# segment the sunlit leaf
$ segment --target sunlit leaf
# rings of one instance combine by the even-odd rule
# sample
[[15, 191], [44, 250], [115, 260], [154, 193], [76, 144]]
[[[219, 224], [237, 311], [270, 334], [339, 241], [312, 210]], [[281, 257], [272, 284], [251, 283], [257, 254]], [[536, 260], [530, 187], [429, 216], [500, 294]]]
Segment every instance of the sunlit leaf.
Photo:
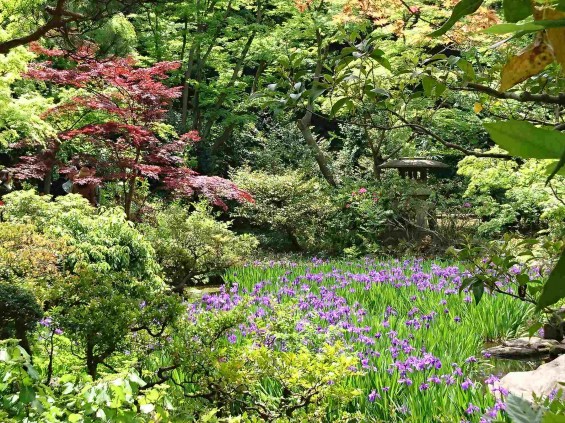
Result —
[[532, 76], [536, 75], [543, 71], [547, 66], [553, 62], [553, 50], [547, 41], [547, 39], [541, 32], [532, 45], [515, 56], [511, 57], [502, 69], [501, 82], [500, 90], [505, 91], [511, 88], [517, 84], [526, 80]]
[[509, 120], [505, 121], [484, 124], [484, 125], [494, 142], [514, 156], [525, 158], [550, 159], [556, 159], [560, 158], [565, 150], [565, 134], [548, 128], [539, 128], [530, 123], [522, 121]]
[[542, 423], [565, 423], [565, 415], [561, 414], [556, 414], [549, 412], [543, 416]]
[[513, 423], [540, 423], [544, 409], [538, 408], [533, 408], [531, 404], [526, 400], [520, 397], [510, 394], [506, 400], [506, 412], [511, 419]]
[[538, 301], [538, 310], [554, 304], [561, 299], [565, 297], [565, 250], [561, 256], [555, 267], [552, 271], [548, 279], [543, 288], [542, 293]]
[[155, 406], [153, 404], [149, 403], [150, 404], [144, 404], [140, 406], [140, 411], [145, 414], [149, 414], [150, 413], [154, 410]]
[[542, 12], [543, 22], [555, 22], [561, 26], [547, 29], [547, 36], [549, 43], [553, 49], [553, 54], [556, 61], [565, 69], [565, 13], [551, 8], [544, 8]]
[[538, 23], [529, 22], [524, 24], [508, 23], [504, 23], [490, 26], [490, 27], [482, 31], [484, 33], [500, 35], [509, 33], [524, 32], [536, 32], [544, 29], [544, 26]]
[[454, 6], [452, 13], [449, 19], [437, 30], [429, 34], [430, 36], [435, 37], [440, 36], [444, 34], [450, 29], [462, 18], [475, 12], [482, 4], [484, 0], [462, 0]]

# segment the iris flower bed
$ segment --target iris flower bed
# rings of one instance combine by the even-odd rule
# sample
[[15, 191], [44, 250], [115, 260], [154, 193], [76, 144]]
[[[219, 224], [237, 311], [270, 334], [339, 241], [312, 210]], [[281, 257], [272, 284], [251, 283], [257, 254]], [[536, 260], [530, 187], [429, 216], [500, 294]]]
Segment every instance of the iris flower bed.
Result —
[[[470, 294], [458, 291], [464, 274], [458, 265], [439, 261], [407, 260], [344, 262], [331, 262], [314, 259], [308, 263], [276, 262], [256, 262], [230, 271], [226, 277], [227, 283], [218, 294], [205, 294], [201, 301], [193, 305], [194, 309], [229, 310], [244, 301], [250, 302], [248, 320], [226, 336], [226, 342], [234, 346], [250, 338], [259, 339], [262, 329], [255, 322], [274, 316], [275, 307], [284, 306], [289, 315], [297, 316], [294, 332], [304, 345], [309, 346], [308, 330], [326, 334], [329, 343], [339, 341], [358, 356], [361, 373], [350, 378], [346, 384], [362, 392], [348, 406], [351, 412], [361, 411], [371, 421], [452, 422], [485, 422], [503, 418], [504, 405], [489, 389], [498, 379], [488, 358], [481, 355], [484, 343], [518, 335], [525, 329], [530, 309], [528, 305], [506, 296], [485, 294], [479, 305], [475, 305]], [[290, 339], [260, 338], [270, 348], [284, 351]]]

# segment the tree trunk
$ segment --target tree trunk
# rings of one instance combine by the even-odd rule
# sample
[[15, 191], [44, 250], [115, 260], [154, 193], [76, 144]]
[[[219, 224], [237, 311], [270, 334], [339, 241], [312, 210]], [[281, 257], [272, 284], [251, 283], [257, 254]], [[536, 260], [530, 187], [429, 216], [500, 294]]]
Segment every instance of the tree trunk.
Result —
[[307, 144], [313, 153], [316, 161], [324, 178], [331, 186], [336, 187], [337, 184], [327, 159], [323, 152], [317, 143], [312, 133], [310, 127], [311, 115], [308, 111], [303, 118], [297, 121], [297, 125], [301, 132]]
[[236, 124], [232, 122], [226, 127], [225, 128], [222, 134], [218, 137], [216, 139], [212, 147], [212, 152], [214, 153], [218, 151], [227, 141], [233, 132], [234, 128], [235, 128]]
[[32, 353], [31, 348], [29, 342], [27, 338], [26, 330], [24, 322], [19, 319], [15, 321], [15, 333], [16, 337], [20, 340], [19, 344], [29, 355], [31, 361]]
[[303, 251], [303, 249], [298, 240], [298, 239], [292, 230], [288, 228], [286, 228], [286, 232], [292, 244], [296, 251]]
[[126, 216], [127, 220], [131, 220], [131, 208], [134, 194], [135, 190], [136, 179], [135, 175], [133, 175], [129, 182], [129, 188], [126, 195], [124, 205], [124, 209]]
[[380, 141], [376, 147], [373, 142], [368, 131], [365, 131], [365, 135], [371, 152], [372, 162], [372, 168], [375, 179], [380, 180], [381, 178], [381, 170], [378, 166], [382, 165], [385, 161], [381, 153], [380, 148], [381, 143]]
[[[327, 159], [323, 152], [317, 143], [310, 128], [314, 107], [314, 101], [312, 97], [310, 97], [306, 111], [303, 117], [297, 121], [297, 125], [301, 132], [307, 144], [313, 153], [316, 161], [324, 178], [331, 186], [336, 187], [337, 185], [332, 169], [330, 167]], [[319, 81], [322, 73], [323, 65], [326, 55], [322, 53], [322, 35], [319, 29], [316, 33], [317, 41], [317, 59], [315, 72], [313, 78], [313, 86]]]
[[[238, 80], [240, 72], [243, 68], [243, 64], [251, 46], [254, 39], [256, 35], [256, 31], [253, 31], [242, 50], [242, 51], [233, 71], [229, 82], [223, 89], [217, 98], [214, 104], [213, 110], [216, 111], [221, 108], [228, 95], [227, 92], [228, 89], [234, 86], [235, 82]], [[212, 116], [209, 119], [202, 133], [202, 138], [207, 139], [217, 118]]]
[[41, 191], [40, 193], [46, 195], [50, 194], [51, 190], [52, 178], [53, 170], [53, 166], [51, 166], [45, 176], [42, 182]]
[[265, 69], [267, 64], [265, 60], [260, 61], [260, 62], [255, 75], [251, 90], [251, 94], [255, 93], [257, 90], [259, 85], [259, 81], [261, 76]]
[[194, 62], [195, 47], [194, 44], [190, 47], [188, 62], [183, 78], [182, 106], [181, 119], [181, 126], [183, 131], [187, 130], [188, 109], [189, 89], [189, 80], [192, 75], [192, 70]]
[[94, 346], [90, 340], [87, 340], [86, 353], [86, 362], [88, 374], [95, 380], [97, 377], [97, 368], [98, 362], [97, 357], [94, 356]]

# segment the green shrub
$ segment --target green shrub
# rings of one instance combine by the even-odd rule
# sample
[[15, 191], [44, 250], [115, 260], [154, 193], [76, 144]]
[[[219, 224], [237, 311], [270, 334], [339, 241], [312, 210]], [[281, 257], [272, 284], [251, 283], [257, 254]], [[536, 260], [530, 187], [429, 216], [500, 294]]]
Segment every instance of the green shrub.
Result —
[[155, 249], [158, 261], [164, 271], [166, 280], [176, 292], [182, 293], [185, 287], [197, 283], [205, 282], [212, 275], [220, 275], [229, 267], [243, 263], [257, 246], [257, 240], [248, 234], [239, 236], [230, 230], [231, 223], [216, 220], [210, 206], [205, 203], [194, 204], [194, 210], [190, 212], [180, 204], [175, 204], [157, 214], [156, 226], [144, 225], [144, 233]]
[[16, 338], [20, 340], [20, 345], [30, 354], [30, 349], [27, 334], [35, 328], [36, 323], [40, 320], [43, 315], [43, 311], [32, 294], [26, 290], [17, 286], [3, 283], [0, 283], [0, 339]]
[[326, 227], [325, 240], [327, 250], [334, 253], [344, 252], [349, 255], [356, 255], [374, 253], [380, 250], [380, 237], [389, 225], [391, 216], [395, 213], [390, 209], [389, 200], [384, 189], [372, 183], [351, 181], [332, 191], [331, 198], [333, 205], [333, 212]]
[[40, 196], [31, 191], [16, 191], [4, 197], [5, 205], [4, 218], [9, 222], [34, 225], [38, 231], [48, 237], [63, 240], [72, 248], [64, 258], [66, 269], [72, 272], [88, 269], [100, 273], [124, 273], [130, 277], [142, 280], [158, 280], [159, 268], [155, 260], [155, 253], [150, 243], [143, 239], [142, 235], [126, 218], [122, 210], [118, 208], [103, 209], [99, 212], [88, 204], [87, 200], [78, 195], [63, 196], [51, 201], [50, 196]]
[[233, 215], [248, 219], [251, 224], [257, 227], [271, 229], [289, 238], [295, 250], [311, 250], [319, 247], [324, 229], [325, 222], [330, 214], [332, 206], [327, 195], [318, 181], [313, 179], [305, 179], [299, 171], [288, 171], [281, 175], [274, 175], [263, 172], [241, 169], [233, 174], [233, 180], [240, 188], [250, 192], [255, 199], [254, 203], [245, 203], [237, 206]]
[[[165, 327], [175, 320], [181, 308], [176, 296], [170, 296], [160, 276], [160, 269], [151, 245], [125, 216], [120, 209], [105, 209], [98, 212], [81, 196], [71, 195], [52, 200], [47, 196], [40, 196], [28, 191], [19, 191], [6, 195], [5, 218], [10, 222], [0, 225], [0, 237], [11, 242], [0, 247], [0, 261], [14, 260], [8, 273], [12, 281], [24, 284], [44, 301], [51, 323], [50, 331], [62, 330], [76, 348], [83, 351], [82, 356], [89, 374], [95, 379], [98, 367], [117, 352], [124, 352], [131, 346], [131, 331], [162, 335]], [[27, 235], [31, 237], [18, 249], [30, 252], [29, 256], [49, 270], [54, 267], [52, 276], [46, 280], [44, 275], [18, 261], [10, 249], [20, 237], [24, 241]], [[41, 250], [53, 239], [60, 240], [65, 249], [63, 254]], [[11, 228], [17, 230], [10, 235]]]
[[115, 273], [103, 274], [88, 270], [60, 281], [51, 291], [53, 307], [50, 311], [54, 327], [61, 329], [77, 349], [82, 350], [88, 373], [95, 379], [98, 374], [98, 366], [105, 363], [115, 353], [128, 351], [133, 343], [132, 334], [142, 331], [146, 333], [162, 334], [164, 329], [173, 322], [181, 311], [180, 303], [175, 296], [166, 295], [166, 291], [159, 287], [155, 287], [145, 281], [133, 279], [125, 274]]
[[70, 250], [65, 239], [55, 239], [39, 233], [34, 225], [8, 222], [0, 222], [0, 281], [16, 284], [32, 292], [41, 303], [45, 302], [49, 288], [57, 278], [62, 277], [63, 265], [63, 260]]
[[3, 382], [0, 386], [0, 421], [7, 423], [24, 422], [30, 423], [61, 422], [112, 422], [135, 423], [161, 421], [168, 421], [169, 412], [166, 400], [166, 390], [159, 386], [142, 390], [146, 384], [135, 371], [129, 370], [95, 381], [83, 374], [71, 373], [60, 375], [56, 382], [47, 385], [41, 381], [39, 371], [31, 364], [29, 355], [11, 341], [0, 341], [0, 378]]
[[[193, 421], [207, 409], [214, 418], [207, 421], [278, 422], [311, 422], [330, 421], [362, 392], [346, 382], [361, 373], [357, 370], [358, 358], [340, 342], [331, 342], [332, 335], [318, 333], [316, 324], [305, 324], [304, 331], [299, 333], [295, 329], [301, 318], [298, 308], [287, 305], [275, 307], [274, 314], [258, 318], [253, 322], [261, 328], [256, 337], [230, 340], [230, 334], [247, 321], [250, 304], [244, 298], [241, 304], [229, 311], [216, 310], [206, 311], [194, 309], [193, 317], [176, 332], [172, 343], [166, 346], [168, 361], [160, 364], [160, 368], [175, 369], [162, 374], [169, 378], [174, 377], [176, 387], [181, 387], [180, 393], [175, 387], [171, 394], [186, 398], [175, 412], [187, 421]], [[332, 417], [328, 418], [328, 409], [331, 403]]]
[[541, 229], [548, 229], [553, 238], [560, 239], [565, 233], [565, 226], [562, 219], [565, 214], [565, 207], [559, 197], [563, 195], [563, 176], [556, 175], [550, 184], [546, 184], [546, 177], [545, 171], [549, 161], [529, 159], [520, 165], [513, 161], [485, 158], [467, 157], [460, 161], [458, 173], [469, 178], [469, 184], [465, 194], [472, 205], [474, 211], [483, 221], [479, 228], [479, 232], [484, 235], [500, 234], [506, 230], [512, 229], [525, 233], [537, 232]]

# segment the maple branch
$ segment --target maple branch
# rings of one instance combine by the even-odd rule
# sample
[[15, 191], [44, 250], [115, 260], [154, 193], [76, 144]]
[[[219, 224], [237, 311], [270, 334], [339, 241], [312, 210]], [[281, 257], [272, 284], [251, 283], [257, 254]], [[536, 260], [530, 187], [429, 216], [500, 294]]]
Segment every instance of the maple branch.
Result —
[[520, 102], [532, 102], [550, 104], [565, 105], [565, 93], [559, 93], [558, 95], [540, 94], [534, 94], [526, 91], [520, 92], [502, 92], [487, 86], [475, 83], [468, 83], [466, 87], [456, 88], [457, 90], [473, 91], [481, 92], [493, 97], [500, 99], [505, 99], [514, 100]]
[[49, 32], [50, 30], [59, 28], [69, 22], [84, 19], [84, 16], [64, 10], [66, 0], [58, 0], [55, 7], [46, 7], [45, 10], [51, 17], [47, 22], [28, 35], [2, 42], [0, 42], [0, 54], [7, 54], [12, 49], [16, 47], [28, 44], [34, 41], [37, 41]]

